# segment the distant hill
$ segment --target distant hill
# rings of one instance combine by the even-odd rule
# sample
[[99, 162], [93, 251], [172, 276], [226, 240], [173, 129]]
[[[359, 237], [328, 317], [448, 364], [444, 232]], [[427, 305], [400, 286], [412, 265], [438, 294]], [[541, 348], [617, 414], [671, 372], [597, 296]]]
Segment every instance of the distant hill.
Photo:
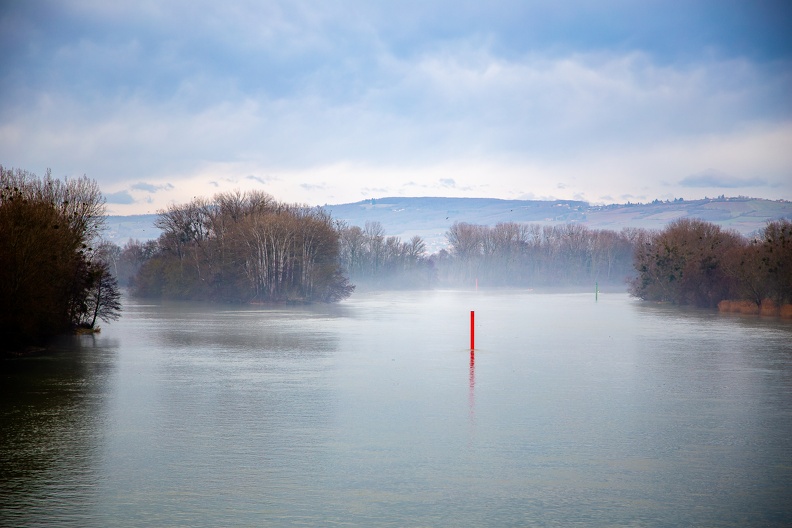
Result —
[[588, 203], [580, 201], [537, 201], [476, 198], [386, 198], [367, 200], [349, 204], [324, 206], [335, 218], [363, 228], [368, 221], [376, 221], [381, 223], [387, 235], [400, 236], [404, 242], [415, 235], [423, 237], [430, 252], [437, 251], [446, 245], [445, 234], [451, 225], [456, 221], [484, 225], [494, 225], [501, 222], [552, 223], [583, 222], [589, 207]]
[[154, 227], [154, 222], [158, 215], [154, 214], [147, 214], [145, 215], [113, 216], [108, 216], [105, 223], [107, 228], [103, 236], [104, 238], [122, 246], [130, 239], [136, 239], [142, 242], [145, 241], [158, 238], [161, 232], [158, 228]]
[[724, 198], [642, 204], [629, 204], [594, 206], [582, 201], [540, 201], [463, 198], [383, 198], [347, 204], [324, 206], [334, 217], [361, 227], [368, 221], [379, 221], [388, 235], [400, 236], [404, 241], [417, 234], [425, 240], [430, 251], [436, 251], [446, 244], [445, 233], [455, 221], [486, 225], [508, 222], [548, 224], [579, 223], [593, 229], [606, 229], [618, 231], [626, 227], [661, 229], [670, 221], [680, 218], [699, 218], [748, 235], [762, 229], [768, 221], [783, 218], [792, 219], [792, 202], [745, 198]]
[[[364, 228], [366, 222], [379, 221], [388, 235], [399, 236], [404, 242], [416, 234], [424, 239], [431, 253], [445, 246], [445, 233], [455, 221], [484, 225], [494, 225], [500, 222], [511, 222], [549, 224], [579, 223], [593, 229], [621, 230], [626, 227], [661, 229], [670, 221], [680, 218], [699, 218], [748, 235], [762, 229], [768, 221], [784, 218], [792, 219], [792, 202], [747, 198], [724, 198], [683, 201], [594, 206], [582, 201], [550, 201], [508, 200], [481, 198], [413, 198], [391, 197], [323, 207], [335, 218]], [[143, 241], [159, 237], [159, 230], [153, 226], [156, 215], [108, 216], [106, 238], [122, 245], [131, 238]]]
[[792, 219], [792, 202], [781, 200], [777, 201], [738, 197], [740, 198], [724, 198], [671, 202], [657, 202], [646, 204], [638, 204], [595, 206], [590, 207], [585, 222], [589, 226], [601, 229], [620, 229], [624, 227], [638, 227], [650, 229], [661, 229], [669, 222], [678, 218], [696, 218], [717, 224], [726, 229], [732, 229], [744, 235], [751, 235], [764, 228], [767, 222], [783, 218]]

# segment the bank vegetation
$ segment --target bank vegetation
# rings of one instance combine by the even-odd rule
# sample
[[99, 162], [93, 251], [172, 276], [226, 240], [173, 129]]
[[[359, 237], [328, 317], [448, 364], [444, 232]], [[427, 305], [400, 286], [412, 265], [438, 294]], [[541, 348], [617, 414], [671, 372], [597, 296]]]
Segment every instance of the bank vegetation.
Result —
[[85, 177], [63, 181], [53, 178], [48, 170], [43, 179], [27, 171], [0, 167], [0, 349], [7, 351], [41, 344], [54, 335], [74, 330], [95, 330], [97, 319], [108, 321], [117, 319], [121, 308], [116, 280], [108, 264], [95, 249], [104, 221], [104, 200], [96, 183]]
[[784, 219], [771, 222], [755, 237], [745, 237], [711, 223], [695, 219], [680, 219], [672, 222], [662, 231], [645, 234], [635, 247], [634, 264], [637, 274], [630, 282], [630, 292], [641, 299], [710, 308], [718, 307], [723, 311], [792, 315], [788, 306], [792, 301], [792, 222]]

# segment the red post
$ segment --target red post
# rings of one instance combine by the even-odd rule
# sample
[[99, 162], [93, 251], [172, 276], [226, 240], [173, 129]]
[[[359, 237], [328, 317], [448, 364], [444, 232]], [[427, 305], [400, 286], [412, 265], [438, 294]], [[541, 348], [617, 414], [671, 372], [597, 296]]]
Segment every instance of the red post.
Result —
[[475, 320], [474, 311], [470, 311], [470, 347], [471, 351], [475, 349], [474, 342], [474, 333], [475, 335], [474, 326]]

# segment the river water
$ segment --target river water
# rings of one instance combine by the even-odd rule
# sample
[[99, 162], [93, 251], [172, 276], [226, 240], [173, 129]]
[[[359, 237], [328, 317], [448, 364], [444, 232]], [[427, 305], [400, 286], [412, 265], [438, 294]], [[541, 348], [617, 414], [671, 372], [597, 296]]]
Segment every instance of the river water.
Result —
[[[619, 294], [549, 294], [526, 292], [431, 291], [357, 294], [339, 305], [255, 307], [241, 308], [126, 300], [123, 318], [96, 335], [64, 338], [50, 354], [3, 362], [0, 447], [0, 526], [572, 526], [789, 526], [792, 519], [792, 322], [684, 309], [640, 302]], [[470, 310], [475, 310], [476, 351], [469, 352]]]

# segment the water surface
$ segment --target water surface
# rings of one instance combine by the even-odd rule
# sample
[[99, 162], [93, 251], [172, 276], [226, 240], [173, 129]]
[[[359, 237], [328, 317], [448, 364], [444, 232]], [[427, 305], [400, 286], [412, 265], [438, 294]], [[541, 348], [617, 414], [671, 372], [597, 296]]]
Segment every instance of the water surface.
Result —
[[[338, 305], [233, 308], [126, 300], [124, 317], [95, 336], [65, 338], [51, 354], [3, 363], [0, 450], [0, 526], [545, 526], [790, 525], [792, 514], [792, 324], [774, 319], [729, 315], [643, 303], [623, 295], [541, 294], [529, 292], [436, 291], [359, 294]], [[476, 352], [469, 353], [469, 310], [476, 310]]]

